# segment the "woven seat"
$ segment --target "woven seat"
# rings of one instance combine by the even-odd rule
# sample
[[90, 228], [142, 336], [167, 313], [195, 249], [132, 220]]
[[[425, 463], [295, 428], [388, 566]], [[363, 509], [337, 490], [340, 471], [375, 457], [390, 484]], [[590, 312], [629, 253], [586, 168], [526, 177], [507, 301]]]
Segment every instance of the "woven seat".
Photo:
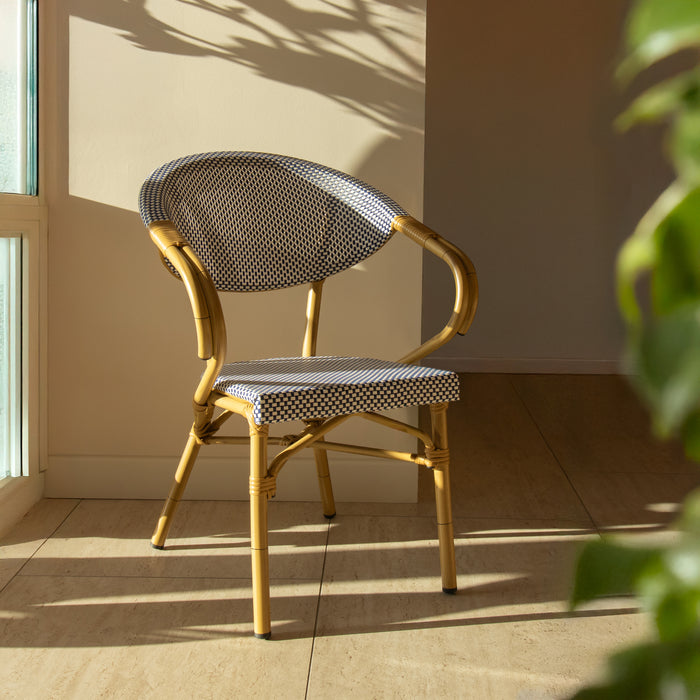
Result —
[[[277, 474], [298, 452], [310, 447], [315, 460], [324, 515], [330, 519], [336, 514], [327, 453], [337, 451], [403, 461], [432, 469], [434, 475], [442, 589], [450, 593], [457, 589], [450, 496], [446, 413], [449, 402], [459, 399], [458, 377], [452, 372], [420, 366], [418, 361], [469, 327], [475, 312], [478, 293], [474, 268], [465, 254], [412, 217], [385, 194], [349, 175], [318, 164], [272, 153], [217, 152], [186, 156], [162, 165], [143, 183], [139, 203], [140, 214], [168, 270], [184, 284], [195, 319], [198, 356], [207, 364], [194, 392], [194, 420], [168, 497], [151, 541], [153, 546], [163, 550], [173, 515], [202, 445], [249, 443], [254, 634], [267, 639], [271, 632], [267, 527], [268, 500], [275, 495]], [[356, 264], [376, 252], [397, 232], [445, 261], [456, 284], [452, 314], [442, 331], [396, 361], [356, 357], [318, 356], [316, 351], [322, 291], [325, 279]], [[227, 347], [226, 328], [219, 293], [277, 290], [301, 284], [309, 284], [306, 319], [301, 356], [225, 363]], [[325, 436], [343, 422], [359, 418], [373, 421], [391, 430], [411, 434], [424, 445], [419, 453], [326, 441]], [[429, 405], [432, 427], [428, 431], [381, 414], [388, 409]], [[302, 420], [306, 427], [296, 435], [270, 436], [269, 425]], [[220, 435], [220, 428], [235, 414], [247, 420], [247, 435]], [[270, 462], [267, 456], [268, 443], [283, 446]]]
[[366, 358], [340, 357], [311, 357], [307, 358], [283, 358], [225, 364], [213, 386], [216, 391], [248, 401], [253, 405], [253, 416], [257, 424], [268, 424], [292, 420], [324, 418], [340, 415], [454, 401], [459, 398], [459, 384], [457, 375], [449, 371]]

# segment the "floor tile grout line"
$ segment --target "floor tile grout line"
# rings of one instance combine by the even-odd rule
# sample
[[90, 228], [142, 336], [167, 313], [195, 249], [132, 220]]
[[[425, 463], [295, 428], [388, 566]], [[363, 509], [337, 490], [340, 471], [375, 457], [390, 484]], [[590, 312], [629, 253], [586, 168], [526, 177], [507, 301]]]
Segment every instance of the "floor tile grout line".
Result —
[[566, 480], [569, 484], [584, 510], [589, 518], [592, 526], [600, 537], [601, 533], [598, 524], [589, 510], [583, 498], [574, 484], [555, 451], [547, 439], [541, 427], [517, 387], [511, 375], [508, 379], [510, 385], [541, 437], [549, 452], [553, 457]]
[[0, 589], [1, 594], [17, 576], [23, 575], [22, 572], [27, 565], [34, 557], [45, 545], [48, 540], [51, 539], [60, 528], [76, 510], [83, 500], [79, 499], [77, 503], [73, 506], [65, 516], [47, 536], [43, 540], [32, 553], [17, 570]]
[[328, 551], [332, 521], [329, 520], [326, 538], [326, 544], [324, 550], [324, 554], [319, 584], [319, 588], [312, 638], [311, 647], [309, 657], [309, 663], [307, 675], [307, 679], [304, 699], [307, 700], [309, 691], [315, 646], [321, 602]]

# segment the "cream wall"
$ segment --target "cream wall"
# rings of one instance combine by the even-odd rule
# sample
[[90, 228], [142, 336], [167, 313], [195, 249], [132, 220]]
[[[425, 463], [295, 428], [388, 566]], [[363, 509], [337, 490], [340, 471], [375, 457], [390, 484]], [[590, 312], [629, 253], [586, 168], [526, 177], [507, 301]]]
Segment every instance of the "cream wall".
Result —
[[[624, 92], [613, 81], [626, 0], [541, 0], [525, 2], [495, 2], [429, 3], [427, 29], [425, 222], [458, 244], [473, 258], [480, 278], [480, 307], [470, 333], [440, 349], [432, 361], [442, 366], [471, 371], [597, 372], [617, 371], [623, 334], [615, 306], [613, 272], [615, 254], [624, 238], [669, 179], [656, 132], [644, 127], [621, 137], [611, 125], [636, 88]], [[434, 310], [448, 301], [451, 293], [442, 269], [426, 258], [423, 298], [425, 336], [437, 329]]]
[[[191, 422], [190, 397], [201, 368], [195, 357], [193, 326], [184, 291], [162, 268], [135, 210], [140, 183], [157, 166], [180, 155], [209, 150], [255, 150], [279, 152], [319, 161], [359, 176], [382, 189], [418, 216], [422, 215], [425, 0], [398, 3], [378, 0], [227, 2], [152, 0], [146, 2], [65, 0], [41, 4], [46, 34], [44, 83], [46, 192], [49, 209], [48, 467], [47, 496], [163, 497]], [[319, 352], [372, 354], [393, 359], [420, 343], [420, 257], [417, 247], [399, 240], [391, 242], [376, 258], [327, 282]], [[231, 359], [299, 353], [304, 321], [304, 289], [227, 298]], [[413, 500], [416, 481], [414, 471], [384, 463], [369, 470], [341, 457], [350, 470], [334, 470], [339, 499]], [[244, 454], [211, 447], [193, 477], [187, 494], [193, 498], [247, 497]], [[317, 498], [311, 465], [303, 461], [291, 479], [283, 471], [278, 498]]]

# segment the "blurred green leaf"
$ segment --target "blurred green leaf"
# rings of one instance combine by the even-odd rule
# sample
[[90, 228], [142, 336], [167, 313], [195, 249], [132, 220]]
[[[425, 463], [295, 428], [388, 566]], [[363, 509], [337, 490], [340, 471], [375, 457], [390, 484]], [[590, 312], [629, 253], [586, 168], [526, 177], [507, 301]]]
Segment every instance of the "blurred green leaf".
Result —
[[700, 599], [700, 592], [679, 590], [672, 592], [663, 598], [656, 611], [656, 623], [661, 641], [671, 641], [680, 639], [689, 634], [698, 623], [697, 615], [698, 611], [697, 606]]
[[693, 535], [700, 535], [700, 489], [692, 492], [685, 500], [682, 511], [677, 523], [678, 528]]
[[[700, 189], [695, 189], [687, 193], [658, 227], [654, 239], [656, 252], [654, 256], [655, 267], [652, 279], [652, 296], [655, 314], [660, 315], [667, 314], [679, 307], [694, 302], [700, 302]], [[700, 156], [700, 129], [699, 127], [697, 147]]]
[[695, 106], [700, 100], [700, 72], [696, 69], [683, 73], [648, 89], [637, 98], [618, 118], [615, 123], [619, 129], [625, 130], [636, 123], [657, 121], [674, 113], [686, 106]]
[[588, 543], [579, 557], [571, 601], [573, 607], [601, 596], [626, 595], [634, 592], [637, 583], [644, 574], [648, 575], [661, 566], [661, 551], [657, 548], [632, 548], [607, 540]]
[[643, 329], [638, 344], [633, 345], [630, 355], [636, 375], [633, 380], [651, 407], [655, 426], [660, 435], [667, 436], [680, 429], [700, 403], [700, 302], [681, 307], [662, 317], [654, 319]]
[[625, 242], [618, 255], [616, 270], [618, 303], [625, 320], [632, 329], [640, 326], [642, 317], [635, 291], [637, 280], [641, 274], [655, 266], [659, 247], [655, 240], [655, 235], [671, 212], [683, 202], [688, 195], [688, 189], [685, 183], [676, 180], [661, 194], [639, 222], [633, 234]]
[[693, 186], [697, 186], [700, 181], [700, 111], [696, 105], [691, 108], [687, 108], [679, 112], [674, 121], [669, 141], [671, 157], [675, 167], [680, 177]]
[[695, 461], [700, 461], [700, 409], [696, 409], [690, 413], [681, 429], [681, 435], [687, 457]]
[[674, 642], [653, 642], [632, 647], [614, 655], [610, 660], [610, 679], [607, 683], [580, 691], [574, 696], [575, 700], [697, 700], [700, 689], [700, 673], [698, 647], [700, 639], [696, 629], [691, 634], [681, 640]]
[[619, 253], [617, 263], [617, 292], [618, 304], [628, 325], [637, 327], [641, 322], [642, 316], [636, 296], [636, 280], [644, 271], [650, 269], [655, 260], [656, 252], [656, 247], [653, 240], [649, 237], [639, 236], [633, 236], [626, 241]]
[[663, 557], [666, 568], [673, 578], [674, 587], [680, 586], [690, 594], [694, 594], [700, 590], [700, 539], [687, 533], [679, 541], [668, 547]]
[[683, 49], [700, 45], [700, 4], [695, 0], [639, 0], [633, 6], [628, 16], [625, 41], [628, 54], [619, 67], [618, 74], [623, 79], [628, 80], [654, 63]]

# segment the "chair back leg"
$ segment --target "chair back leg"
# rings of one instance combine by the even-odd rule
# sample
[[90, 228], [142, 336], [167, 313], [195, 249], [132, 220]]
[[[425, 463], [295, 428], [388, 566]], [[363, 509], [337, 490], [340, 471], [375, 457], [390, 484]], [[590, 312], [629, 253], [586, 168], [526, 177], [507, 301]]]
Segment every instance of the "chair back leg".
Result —
[[447, 403], [430, 405], [432, 424], [432, 433], [435, 446], [435, 452], [441, 456], [433, 470], [435, 490], [442, 586], [444, 592], [454, 594], [457, 590], [453, 524], [452, 516], [447, 429]]
[[[327, 451], [322, 449], [313, 449], [314, 456], [317, 473], [324, 516], [330, 520], [335, 516], [336, 512], [334, 497], [328, 462]], [[306, 425], [314, 428], [323, 425], [324, 421], [311, 419], [304, 421]]]
[[201, 446], [191, 432], [177, 468], [173, 484], [163, 508], [153, 535], [150, 542], [154, 548], [163, 549], [174, 512], [183, 494], [193, 466], [195, 462]]
[[314, 454], [324, 515], [329, 520], [335, 516], [336, 512], [333, 490], [330, 476], [328, 459], [326, 450], [315, 449]]
[[270, 486], [274, 487], [274, 477], [268, 477], [267, 452], [268, 426], [257, 426], [250, 420], [250, 505], [252, 570], [254, 629], [255, 638], [268, 639], [271, 633], [269, 568], [268, 537], [268, 500], [271, 494]]

